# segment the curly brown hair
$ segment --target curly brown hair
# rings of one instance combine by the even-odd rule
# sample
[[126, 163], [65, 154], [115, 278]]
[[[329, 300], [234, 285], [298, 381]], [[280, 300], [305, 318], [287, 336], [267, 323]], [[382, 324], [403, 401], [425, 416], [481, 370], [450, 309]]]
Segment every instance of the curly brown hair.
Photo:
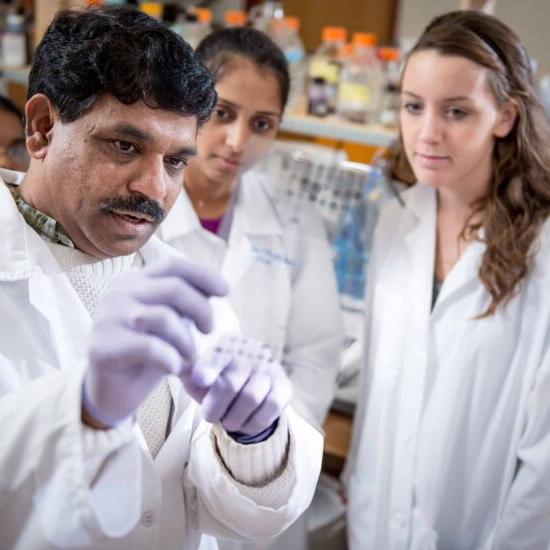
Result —
[[[528, 272], [534, 252], [534, 244], [543, 224], [550, 215], [550, 128], [542, 106], [536, 94], [530, 58], [517, 35], [497, 18], [477, 11], [466, 10], [448, 13], [433, 19], [407, 57], [421, 50], [434, 50], [443, 55], [461, 56], [488, 68], [488, 79], [498, 107], [511, 100], [517, 107], [517, 116], [513, 128], [506, 137], [495, 139], [492, 181], [488, 193], [473, 204], [471, 214], [462, 231], [462, 237], [466, 239], [481, 239], [479, 231], [483, 225], [486, 248], [479, 270], [479, 277], [491, 297], [490, 303], [480, 317], [491, 316], [500, 305], [506, 303], [515, 296]], [[405, 183], [414, 184], [413, 172], [400, 141], [392, 155], [392, 175]], [[482, 213], [483, 223], [471, 222]]]

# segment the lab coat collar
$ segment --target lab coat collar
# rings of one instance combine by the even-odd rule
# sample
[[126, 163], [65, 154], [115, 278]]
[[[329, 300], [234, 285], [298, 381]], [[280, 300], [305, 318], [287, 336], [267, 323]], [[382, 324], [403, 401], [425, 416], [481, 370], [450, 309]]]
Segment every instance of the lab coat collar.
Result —
[[[410, 219], [410, 228], [405, 237], [405, 241], [409, 249], [416, 251], [415, 273], [410, 275], [418, 277], [415, 288], [423, 288], [423, 292], [417, 297], [412, 299], [418, 301], [415, 305], [419, 311], [425, 311], [430, 306], [430, 302], [424, 298], [430, 296], [433, 288], [435, 261], [437, 201], [435, 189], [421, 183], [417, 183], [411, 188], [404, 192], [403, 196]], [[485, 248], [484, 242], [472, 241], [468, 245], [457, 262], [446, 277], [431, 314], [434, 318], [441, 310], [473, 286], [478, 284], [478, 273], [482, 254]]]
[[[236, 190], [237, 195], [233, 204], [233, 216], [232, 225], [238, 226], [241, 232], [247, 235], [257, 235], [261, 234], [280, 235], [283, 231], [282, 226], [273, 205], [273, 196], [268, 184], [264, 175], [252, 170], [242, 175]], [[186, 192], [182, 190], [170, 212], [159, 228], [159, 235], [167, 243], [196, 231], [208, 232], [203, 228]], [[230, 242], [235, 232], [232, 226], [230, 233]]]
[[419, 290], [410, 297], [414, 305], [414, 310], [418, 316], [418, 326], [427, 330], [427, 325], [421, 321], [428, 318], [430, 313], [435, 261], [436, 229], [436, 193], [433, 188], [417, 183], [411, 188], [405, 191], [402, 196], [405, 203], [405, 209], [402, 222], [404, 226], [404, 242], [407, 252], [413, 256], [411, 262], [412, 270], [406, 277], [413, 281], [410, 286]]
[[179, 194], [172, 208], [167, 215], [165, 219], [161, 224], [158, 230], [158, 234], [164, 241], [169, 242], [193, 232], [201, 230], [202, 227], [185, 189], [182, 189]]
[[405, 204], [405, 208], [408, 213], [412, 214], [417, 221], [422, 221], [429, 217], [433, 217], [434, 221], [437, 203], [436, 200], [436, 193], [435, 189], [421, 183], [417, 183], [404, 191], [401, 195]]
[[275, 198], [274, 195], [274, 190], [271, 186], [266, 175], [253, 170], [243, 174], [236, 202], [236, 211], [241, 212], [243, 217], [243, 228], [247, 234], [263, 235], [279, 235], [283, 233], [282, 225], [274, 207]]
[[8, 187], [7, 183], [19, 184], [24, 177], [23, 173], [0, 169], [0, 220], [2, 220], [2, 239], [0, 239], [0, 280], [13, 281], [29, 278], [31, 272], [38, 270], [44, 273], [53, 273], [61, 271], [59, 267], [43, 241], [27, 223], [20, 213]]

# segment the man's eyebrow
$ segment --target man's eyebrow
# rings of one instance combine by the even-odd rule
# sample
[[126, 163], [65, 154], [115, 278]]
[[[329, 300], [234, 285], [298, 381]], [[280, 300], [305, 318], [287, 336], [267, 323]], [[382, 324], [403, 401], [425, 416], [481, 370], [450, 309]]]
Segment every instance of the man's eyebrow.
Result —
[[153, 141], [152, 136], [148, 133], [143, 131], [132, 125], [128, 124], [119, 124], [109, 129], [112, 131], [124, 137], [130, 137], [138, 140], [144, 142], [149, 142]]
[[[142, 142], [149, 143], [154, 141], [152, 135], [130, 124], [120, 124], [111, 128], [110, 130], [122, 137], [132, 138]], [[184, 147], [174, 152], [171, 156], [180, 156], [191, 157], [196, 156], [197, 152], [196, 148], [192, 146]]]

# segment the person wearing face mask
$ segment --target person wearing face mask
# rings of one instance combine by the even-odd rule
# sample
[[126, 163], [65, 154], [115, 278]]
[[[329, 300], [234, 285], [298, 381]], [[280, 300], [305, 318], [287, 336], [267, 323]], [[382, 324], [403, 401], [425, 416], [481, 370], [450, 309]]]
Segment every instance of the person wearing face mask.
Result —
[[204, 534], [256, 541], [273, 538], [301, 515], [312, 499], [322, 459], [322, 436], [288, 406], [293, 391], [287, 375], [266, 344], [243, 335], [225, 299], [228, 284], [217, 271], [196, 264], [153, 235], [181, 191], [181, 179], [188, 160], [194, 154], [197, 130], [210, 116], [216, 101], [213, 79], [186, 42], [152, 18], [131, 7], [59, 11], [36, 50], [30, 75], [26, 117], [26, 143], [31, 159], [27, 173], [0, 170], [0, 314], [0, 426], [0, 547], [18, 550], [76, 548], [99, 550], [197, 549]]
[[498, 19], [477, 11], [448, 12], [432, 21], [407, 57], [401, 83], [400, 128], [404, 165], [418, 182], [402, 193], [403, 207], [396, 200], [382, 212], [375, 236], [367, 300], [365, 358], [351, 452], [345, 472], [348, 500], [348, 538], [351, 549], [431, 550], [548, 549], [550, 542], [550, 220], [550, 129], [535, 91], [530, 58], [517, 36]]
[[29, 160], [25, 144], [25, 140], [23, 122], [23, 114], [12, 101], [3, 96], [0, 96], [0, 167], [12, 170], [24, 171], [27, 168]]
[[276, 188], [282, 183], [271, 181], [254, 166], [265, 156], [277, 133], [289, 92], [289, 74], [283, 53], [264, 33], [251, 28], [239, 27], [217, 31], [205, 38], [196, 49], [197, 55], [215, 76], [218, 101], [211, 119], [201, 129], [197, 138], [197, 156], [190, 161], [184, 177], [184, 192], [160, 228], [160, 235], [165, 241], [203, 265], [221, 269], [230, 284], [229, 300], [239, 319], [243, 334], [267, 342], [277, 359], [281, 360], [292, 381], [295, 408], [313, 425], [320, 428], [333, 396], [343, 342], [343, 331], [337, 291], [330, 250], [320, 218], [313, 209], [305, 207], [295, 216]]

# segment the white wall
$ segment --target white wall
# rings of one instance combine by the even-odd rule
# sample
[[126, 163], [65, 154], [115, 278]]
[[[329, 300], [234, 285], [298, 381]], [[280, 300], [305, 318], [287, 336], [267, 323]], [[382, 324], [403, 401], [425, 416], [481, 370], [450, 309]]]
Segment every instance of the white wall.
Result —
[[[521, 38], [532, 58], [536, 60], [539, 66], [538, 75], [550, 74], [550, 0], [496, 0], [494, 14], [513, 29]], [[423, 29], [433, 17], [442, 13], [456, 9], [459, 4], [458, 0], [399, 0], [398, 22], [396, 26], [397, 40], [408, 37], [415, 38], [419, 36]]]

